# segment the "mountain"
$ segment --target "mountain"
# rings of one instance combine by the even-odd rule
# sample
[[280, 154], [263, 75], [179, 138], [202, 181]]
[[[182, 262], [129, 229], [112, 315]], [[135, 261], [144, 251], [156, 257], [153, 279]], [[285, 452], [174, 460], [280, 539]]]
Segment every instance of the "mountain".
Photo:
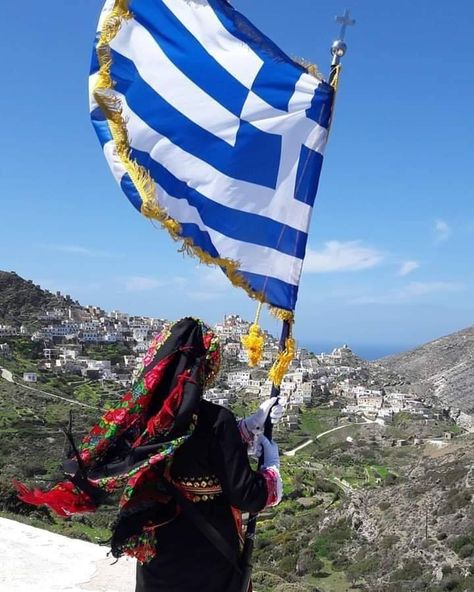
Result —
[[68, 296], [64, 296], [59, 293], [54, 294], [36, 285], [30, 280], [25, 280], [14, 272], [0, 271], [0, 324], [10, 324], [17, 326], [24, 324], [30, 326], [35, 323], [38, 316], [46, 309], [63, 308], [74, 303], [72, 299]]
[[452, 410], [474, 415], [474, 325], [463, 330], [438, 339], [405, 353], [387, 357], [376, 361], [377, 364], [406, 377], [411, 381], [414, 388], [423, 395], [440, 401], [444, 406], [452, 408]]

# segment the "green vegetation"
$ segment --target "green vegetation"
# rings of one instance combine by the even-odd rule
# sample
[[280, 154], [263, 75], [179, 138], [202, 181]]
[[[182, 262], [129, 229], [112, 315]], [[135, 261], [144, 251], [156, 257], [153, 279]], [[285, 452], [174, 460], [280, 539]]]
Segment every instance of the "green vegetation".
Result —
[[[254, 560], [255, 588], [260, 592], [420, 592], [473, 591], [474, 541], [473, 533], [474, 516], [472, 487], [466, 478], [474, 448], [465, 439], [466, 450], [456, 456], [437, 451], [433, 459], [425, 446], [390, 447], [393, 438], [441, 436], [444, 430], [458, 434], [458, 428], [448, 420], [422, 421], [405, 413], [398, 414], [392, 426], [349, 423], [342, 429], [318, 437], [347, 421], [338, 409], [322, 406], [304, 410], [298, 417], [299, 425], [295, 431], [275, 430], [275, 438], [284, 452], [312, 439], [312, 443], [290, 457], [282, 455], [281, 468], [284, 486], [284, 499], [277, 508], [268, 509], [259, 519]], [[100, 410], [110, 405], [121, 393], [116, 384], [42, 371], [39, 364], [43, 345], [22, 337], [7, 338], [13, 357], [2, 359], [0, 364], [19, 377], [27, 370], [38, 373], [38, 389], [85, 404], [92, 408], [76, 405], [0, 380], [0, 515], [20, 520], [64, 534], [96, 542], [109, 538], [108, 524], [114, 519], [115, 509], [110, 508], [93, 515], [60, 520], [43, 509], [27, 506], [19, 501], [11, 484], [12, 477], [37, 487], [46, 487], [61, 478], [60, 466], [68, 447], [63, 431], [68, 421], [70, 409], [74, 411], [74, 434], [77, 441], [97, 419]], [[32, 284], [13, 278], [13, 283], [23, 293], [16, 304], [12, 304], [12, 293], [3, 294], [0, 273], [0, 322], [13, 322], [11, 314], [6, 318], [2, 304], [6, 302], [17, 318], [34, 325], [34, 317], [43, 307], [62, 306], [67, 300], [39, 292]], [[109, 360], [114, 365], [130, 352], [128, 345], [87, 345], [83, 352], [87, 357]], [[258, 399], [240, 392], [233, 410], [240, 417], [250, 414], [258, 405]], [[441, 562], [449, 560], [450, 564], [436, 580], [434, 575]]]
[[39, 313], [45, 310], [68, 306], [74, 303], [70, 297], [58, 296], [42, 289], [29, 280], [25, 280], [13, 272], [8, 272], [0, 271], [0, 323], [19, 325], [20, 324], [34, 328], [37, 324], [37, 317]]

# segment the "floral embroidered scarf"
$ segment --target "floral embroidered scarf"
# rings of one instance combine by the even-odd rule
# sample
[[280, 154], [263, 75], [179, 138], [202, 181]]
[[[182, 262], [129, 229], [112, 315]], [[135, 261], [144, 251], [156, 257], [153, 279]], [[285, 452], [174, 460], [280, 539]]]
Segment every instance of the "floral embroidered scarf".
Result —
[[175, 452], [191, 435], [196, 424], [200, 399], [204, 388], [217, 374], [220, 364], [220, 348], [217, 336], [200, 320], [184, 318], [166, 329], [154, 339], [143, 361], [132, 387], [113, 408], [107, 411], [83, 439], [74, 456], [62, 465], [67, 478], [49, 491], [30, 490], [23, 484], [15, 482], [20, 499], [29, 504], [49, 506], [57, 515], [65, 517], [82, 512], [93, 512], [104, 503], [110, 503], [112, 493], [120, 493], [119, 512], [112, 529], [111, 550], [115, 557], [125, 554], [135, 557], [144, 564], [155, 556], [156, 532], [159, 527], [173, 519], [177, 513], [177, 507], [162, 484], [167, 475]]

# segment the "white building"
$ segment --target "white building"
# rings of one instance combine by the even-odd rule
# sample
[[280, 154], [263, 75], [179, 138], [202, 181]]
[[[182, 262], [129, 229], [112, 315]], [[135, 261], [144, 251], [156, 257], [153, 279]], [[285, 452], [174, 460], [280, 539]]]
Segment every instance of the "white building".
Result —
[[0, 325], [0, 337], [16, 336], [20, 334], [18, 329], [8, 325]]
[[68, 322], [55, 325], [51, 325], [44, 327], [34, 335], [38, 335], [42, 338], [50, 339], [55, 338], [63, 338], [72, 336], [76, 335], [79, 331], [79, 324], [72, 322]]
[[298, 384], [294, 392], [293, 396], [299, 399], [298, 403], [302, 404], [307, 405], [311, 404], [314, 388], [313, 382], [309, 381]]
[[81, 360], [85, 365], [88, 370], [94, 370], [103, 371], [107, 370], [110, 371], [111, 369], [111, 362], [108, 360], [98, 360], [88, 359], [84, 359], [82, 360]]
[[118, 321], [125, 322], [123, 323], [128, 323], [130, 318], [130, 315], [122, 312], [113, 310], [110, 314], [111, 315], [109, 316]]
[[151, 342], [149, 341], [140, 341], [133, 347], [133, 351], [134, 351], [138, 354], [142, 354], [146, 353], [150, 346]]
[[251, 375], [250, 370], [241, 370], [235, 371], [227, 373], [227, 383], [232, 387], [247, 387], [251, 379]]
[[3, 357], [7, 357], [10, 355], [11, 351], [9, 344], [5, 343], [4, 344], [0, 344], [0, 356]]
[[44, 321], [60, 320], [64, 318], [65, 314], [61, 309], [55, 309], [51, 310], [48, 310], [43, 313], [44, 314], [38, 315], [38, 319]]
[[95, 331], [82, 331], [79, 335], [79, 340], [82, 342], [86, 342], [95, 343], [101, 341], [102, 336], [99, 332]]
[[383, 397], [380, 395], [373, 395], [372, 394], [359, 396], [357, 400], [357, 404], [358, 408], [361, 413], [369, 413], [371, 414], [378, 413], [382, 407], [383, 403]]
[[150, 333], [150, 328], [146, 326], [137, 326], [132, 329], [132, 335], [134, 340], [138, 342], [145, 341], [148, 337], [149, 331]]
[[101, 327], [101, 326], [100, 322], [96, 321], [87, 321], [89, 322], [85, 322], [81, 323], [79, 328], [84, 332], [95, 332], [100, 331]]
[[223, 347], [224, 354], [228, 356], [233, 357], [238, 356], [241, 350], [241, 346], [240, 343], [236, 342], [232, 342], [225, 344]]
[[27, 383], [36, 383], [37, 381], [37, 374], [34, 372], [25, 372], [23, 375], [23, 381]]
[[134, 368], [137, 363], [138, 360], [136, 356], [130, 355], [125, 355], [124, 357], [123, 355], [124, 362], [124, 366], [127, 368]]
[[115, 343], [119, 341], [122, 341], [122, 335], [119, 333], [115, 331], [111, 332], [106, 332], [102, 337], [102, 341], [105, 343]]
[[272, 383], [270, 380], [266, 380], [261, 384], [260, 389], [260, 397], [264, 399], [269, 398], [271, 394], [272, 387]]

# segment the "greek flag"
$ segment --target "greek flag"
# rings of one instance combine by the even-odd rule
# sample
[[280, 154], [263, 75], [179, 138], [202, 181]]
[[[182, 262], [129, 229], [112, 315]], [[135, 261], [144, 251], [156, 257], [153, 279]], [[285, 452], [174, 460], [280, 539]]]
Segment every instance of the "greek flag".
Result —
[[283, 310], [294, 311], [308, 236], [308, 230], [319, 179], [333, 103], [333, 89], [290, 58], [225, 0], [108, 0], [100, 18], [90, 78], [91, 118], [109, 165], [118, 183], [134, 206], [146, 216], [159, 219], [175, 238], [184, 240], [184, 249], [220, 266], [234, 284], [245, 288], [250, 295]]

